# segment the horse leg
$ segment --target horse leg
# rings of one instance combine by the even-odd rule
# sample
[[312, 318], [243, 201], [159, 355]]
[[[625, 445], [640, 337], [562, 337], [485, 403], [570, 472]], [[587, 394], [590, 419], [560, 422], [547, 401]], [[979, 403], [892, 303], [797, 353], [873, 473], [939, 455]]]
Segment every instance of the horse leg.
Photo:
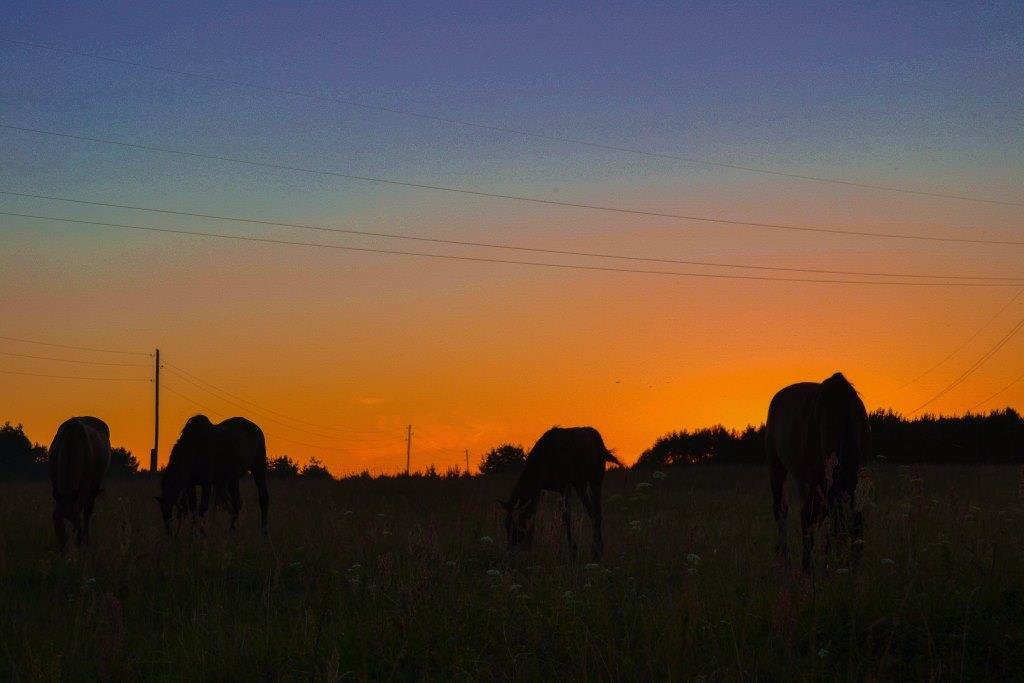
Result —
[[785, 488], [787, 472], [776, 456], [772, 454], [770, 458], [770, 477], [773, 500], [773, 512], [777, 527], [777, 541], [775, 551], [777, 556], [784, 561], [788, 561], [787, 534], [787, 524], [788, 506]]
[[265, 467], [263, 468], [257, 468], [253, 470], [254, 481], [257, 487], [261, 522], [261, 534], [266, 537], [268, 534], [268, 514], [269, 496], [267, 488]]
[[95, 500], [95, 494], [94, 494], [88, 498], [83, 507], [83, 520], [82, 537], [81, 541], [87, 541], [89, 537], [91, 517], [93, 512]]
[[575, 559], [577, 552], [577, 547], [572, 536], [571, 523], [571, 512], [570, 501], [571, 489], [567, 486], [562, 493], [562, 514], [569, 550], [573, 559]]
[[802, 566], [804, 571], [808, 573], [811, 571], [814, 540], [814, 532], [821, 513], [821, 502], [816, 490], [811, 486], [803, 486], [801, 491], [802, 505], [801, 517], [802, 535]]
[[228, 485], [228, 489], [229, 503], [231, 515], [231, 519], [230, 530], [235, 532], [241, 506], [241, 500], [238, 480], [232, 480]]
[[593, 535], [592, 554], [595, 561], [599, 562], [603, 555], [603, 524], [600, 492], [601, 488], [600, 482], [590, 483], [589, 487], [585, 484], [577, 489], [584, 507], [591, 518], [593, 526]]
[[63, 510], [59, 504], [55, 504], [54, 511], [52, 517], [54, 527], [58, 542], [59, 549], [63, 552], [66, 548], [67, 542], [67, 531], [64, 519]]

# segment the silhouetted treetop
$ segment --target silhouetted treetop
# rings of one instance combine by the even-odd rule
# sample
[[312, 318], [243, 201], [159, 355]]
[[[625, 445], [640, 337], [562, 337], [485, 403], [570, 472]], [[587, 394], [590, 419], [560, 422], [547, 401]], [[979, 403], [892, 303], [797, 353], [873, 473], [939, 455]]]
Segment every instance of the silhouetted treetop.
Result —
[[479, 467], [480, 474], [493, 474], [505, 472], [517, 472], [523, 468], [527, 455], [522, 446], [506, 443], [491, 449], [485, 456]]

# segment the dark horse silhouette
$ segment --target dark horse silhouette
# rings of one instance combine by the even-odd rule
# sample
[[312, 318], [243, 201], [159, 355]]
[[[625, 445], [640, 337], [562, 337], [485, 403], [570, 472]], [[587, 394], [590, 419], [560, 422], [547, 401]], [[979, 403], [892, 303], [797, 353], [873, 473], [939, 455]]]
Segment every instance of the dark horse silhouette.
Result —
[[561, 493], [566, 536], [571, 551], [575, 557], [576, 546], [571, 533], [570, 498], [571, 491], [574, 487], [593, 522], [593, 556], [599, 560], [603, 552], [601, 496], [601, 488], [607, 461], [623, 467], [622, 463], [607, 449], [598, 431], [591, 427], [568, 428], [554, 427], [542, 435], [527, 457], [524, 470], [515, 485], [508, 501], [498, 501], [507, 512], [505, 526], [510, 550], [524, 543], [528, 548], [532, 545], [535, 515], [542, 489]]
[[784, 490], [787, 473], [795, 478], [802, 504], [801, 521], [803, 540], [802, 565], [805, 571], [810, 571], [815, 527], [826, 514], [832, 518], [832, 535], [848, 531], [853, 539], [853, 561], [859, 560], [862, 538], [862, 516], [855, 508], [855, 491], [860, 467], [870, 448], [870, 435], [866, 410], [855, 389], [840, 372], [819, 383], [797, 383], [780, 390], [770, 402], [766, 428], [766, 444], [778, 537], [776, 552], [784, 559], [788, 558], [786, 539], [786, 519], [788, 508]]
[[192, 512], [196, 511], [195, 486], [201, 487], [201, 500], [198, 507], [198, 515], [203, 516], [209, 508], [211, 491], [215, 488], [219, 497], [226, 497], [231, 514], [231, 529], [235, 529], [241, 505], [239, 480], [247, 471], [252, 473], [258, 490], [262, 533], [267, 533], [268, 493], [266, 483], [267, 461], [264, 434], [258, 426], [245, 418], [234, 417], [214, 425], [205, 415], [196, 415], [187, 421], [171, 452], [169, 461], [161, 480], [162, 495], [155, 497], [160, 504], [165, 527], [170, 533], [173, 508], [177, 503]]
[[97, 417], [84, 416], [70, 418], [60, 425], [49, 448], [49, 473], [54, 501], [53, 522], [59, 545], [62, 550], [66, 547], [67, 539], [65, 520], [71, 521], [76, 533], [76, 543], [80, 544], [88, 537], [90, 521], [96, 497], [100, 493], [102, 480], [110, 464], [110, 450], [109, 427]]

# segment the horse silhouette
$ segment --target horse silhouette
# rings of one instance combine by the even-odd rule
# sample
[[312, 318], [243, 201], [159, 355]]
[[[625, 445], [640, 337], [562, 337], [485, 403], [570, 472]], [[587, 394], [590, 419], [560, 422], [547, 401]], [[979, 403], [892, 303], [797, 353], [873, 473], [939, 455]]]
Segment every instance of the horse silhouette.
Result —
[[50, 445], [48, 466], [54, 500], [53, 523], [59, 545], [62, 551], [67, 545], [66, 521], [70, 521], [75, 531], [76, 544], [80, 544], [88, 538], [90, 523], [96, 497], [101, 492], [101, 484], [110, 462], [110, 447], [109, 428], [100, 418], [88, 416], [70, 418], [60, 425]]
[[532, 546], [536, 512], [542, 490], [554, 491], [562, 495], [563, 517], [568, 545], [574, 557], [577, 549], [571, 531], [570, 494], [575, 489], [593, 523], [593, 556], [599, 560], [603, 552], [601, 490], [606, 461], [625, 467], [606, 447], [598, 431], [591, 427], [578, 427], [568, 428], [554, 427], [543, 434], [528, 454], [524, 468], [508, 500], [499, 502], [506, 511], [505, 529], [510, 550], [522, 545]]
[[810, 571], [815, 528], [826, 514], [832, 519], [832, 536], [849, 531], [853, 541], [853, 560], [859, 560], [863, 530], [862, 514], [855, 509], [855, 494], [859, 470], [870, 445], [870, 434], [866, 409], [854, 388], [840, 372], [819, 383], [797, 383], [780, 390], [770, 402], [766, 427], [766, 448], [769, 462], [774, 514], [778, 529], [777, 553], [784, 559], [788, 559], [786, 536], [787, 503], [784, 489], [787, 475], [792, 475], [796, 482], [802, 504], [801, 523], [803, 538], [802, 566], [805, 571]]
[[267, 534], [267, 511], [269, 499], [266, 483], [267, 461], [265, 441], [262, 430], [254, 423], [242, 417], [233, 417], [215, 425], [205, 415], [196, 415], [188, 420], [172, 450], [161, 480], [161, 495], [157, 496], [166, 530], [170, 533], [172, 512], [176, 504], [196, 513], [195, 488], [200, 487], [202, 496], [198, 506], [198, 516], [202, 517], [209, 509], [211, 492], [216, 489], [219, 498], [226, 498], [231, 515], [231, 529], [235, 530], [241, 506], [239, 480], [247, 471], [252, 473], [257, 487], [261, 517], [261, 532]]

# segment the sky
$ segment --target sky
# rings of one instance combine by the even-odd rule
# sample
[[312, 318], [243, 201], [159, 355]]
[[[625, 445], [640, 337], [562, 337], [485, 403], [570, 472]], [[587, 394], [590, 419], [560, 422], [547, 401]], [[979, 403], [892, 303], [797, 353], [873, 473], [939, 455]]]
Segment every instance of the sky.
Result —
[[[982, 404], [1024, 372], [1024, 333], [1014, 335], [971, 371], [1024, 317], [1024, 247], [785, 231], [458, 194], [120, 147], [0, 127], [0, 191], [392, 234], [633, 256], [828, 270], [1016, 278], [1018, 282], [970, 281], [986, 286], [837, 284], [655, 275], [453, 260], [217, 239], [0, 215], [0, 420], [23, 424], [31, 439], [48, 444], [59, 422], [73, 414], [96, 414], [111, 424], [112, 440], [147, 462], [153, 439], [153, 349], [161, 350], [160, 462], [190, 414], [246, 415], [264, 427], [271, 456], [318, 457], [336, 474], [404, 469], [407, 425], [413, 425], [412, 469], [462, 467], [502, 442], [530, 445], [551, 425], [593, 424], [626, 462], [670, 430], [720, 423], [734, 427], [761, 423], [773, 393], [791, 382], [823, 379], [839, 369], [858, 387], [868, 407], [910, 412], [969, 374], [925, 409], [948, 413], [1024, 405], [1024, 379]], [[705, 4], [395, 3], [103, 3], [7, 2], [0, 12], [0, 124], [289, 166], [547, 200], [740, 221], [1013, 242], [1024, 242], [1024, 10], [1019, 3]], [[837, 280], [840, 276], [729, 269], [496, 250], [177, 216], [0, 194], [0, 212], [376, 249], [644, 270]], [[824, 183], [576, 144], [565, 138], [716, 162], [1009, 203], [992, 203]], [[19, 41], [225, 79], [202, 79], [8, 42]], [[380, 107], [481, 124], [484, 128], [383, 111]]]

